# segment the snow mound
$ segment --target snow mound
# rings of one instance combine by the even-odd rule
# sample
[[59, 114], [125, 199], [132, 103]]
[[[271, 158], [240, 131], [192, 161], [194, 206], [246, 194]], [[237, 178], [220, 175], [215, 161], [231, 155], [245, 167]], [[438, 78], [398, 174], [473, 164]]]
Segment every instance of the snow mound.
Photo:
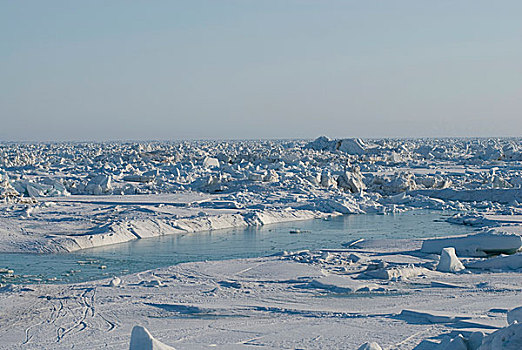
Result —
[[129, 350], [175, 350], [174, 348], [164, 344], [153, 338], [149, 331], [145, 328], [141, 326], [135, 326], [132, 330], [131, 337], [130, 346]]

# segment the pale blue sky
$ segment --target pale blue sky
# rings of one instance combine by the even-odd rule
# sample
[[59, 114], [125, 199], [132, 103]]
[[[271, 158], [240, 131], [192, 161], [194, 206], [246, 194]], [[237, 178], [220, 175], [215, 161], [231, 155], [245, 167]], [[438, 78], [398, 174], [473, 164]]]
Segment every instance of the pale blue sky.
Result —
[[0, 140], [121, 140], [225, 138], [313, 138], [320, 135], [335, 137], [497, 136], [522, 136], [522, 1], [443, 1], [331, 1], [327, 0], [147, 1], [51, 1], [0, 1]]

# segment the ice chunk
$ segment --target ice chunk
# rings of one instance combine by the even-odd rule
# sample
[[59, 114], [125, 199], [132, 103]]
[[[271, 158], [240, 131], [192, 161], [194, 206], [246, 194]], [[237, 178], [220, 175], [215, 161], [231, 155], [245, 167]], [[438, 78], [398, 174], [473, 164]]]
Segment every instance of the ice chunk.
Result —
[[444, 350], [468, 350], [464, 337], [460, 334], [455, 337], [445, 342], [443, 342], [439, 345], [437, 349]]
[[457, 256], [453, 247], [447, 247], [442, 249], [440, 260], [437, 266], [437, 271], [446, 272], [457, 272], [465, 269], [464, 265], [460, 261]]
[[349, 154], [360, 155], [365, 154], [368, 149], [372, 148], [372, 147], [368, 145], [362, 140], [358, 138], [353, 138], [351, 139], [346, 139], [340, 140], [340, 143], [338, 147], [338, 150]]
[[109, 286], [112, 287], [118, 287], [121, 283], [121, 279], [117, 277], [115, 277], [110, 281]]
[[518, 253], [514, 255], [504, 256], [499, 256], [485, 260], [477, 261], [467, 264], [467, 267], [473, 269], [483, 269], [487, 270], [491, 269], [506, 270], [510, 269], [515, 270], [522, 268], [522, 253]]
[[496, 331], [489, 335], [485, 337], [479, 350], [518, 350], [522, 349], [522, 323], [514, 323], [509, 326]]
[[92, 178], [89, 182], [85, 188], [85, 193], [93, 195], [98, 195], [109, 194], [112, 190], [112, 176], [110, 175], [101, 174]]
[[360, 192], [366, 188], [363, 181], [363, 177], [361, 173], [359, 168], [355, 168], [352, 172], [345, 172], [338, 177], [337, 182], [337, 186], [342, 189], [349, 192], [355, 193]]
[[515, 233], [508, 233], [491, 230], [484, 232], [462, 236], [440, 238], [428, 239], [423, 242], [421, 251], [425, 253], [439, 253], [444, 247], [454, 247], [458, 255], [465, 256], [483, 256], [490, 253], [513, 253], [522, 247], [522, 237]]
[[307, 144], [307, 148], [309, 148], [320, 151], [323, 150], [327, 150], [331, 148], [333, 143], [335, 143], [335, 141], [333, 141], [329, 138], [325, 136], [321, 136], [319, 137], [313, 141]]
[[0, 172], [0, 199], [5, 198], [10, 198], [19, 196], [19, 194], [17, 190], [12, 186], [9, 180], [9, 178], [7, 174]]
[[129, 350], [175, 350], [174, 348], [164, 344], [153, 338], [149, 331], [145, 328], [141, 326], [135, 326], [132, 330], [131, 337], [130, 346]]
[[522, 306], [520, 306], [509, 311], [507, 315], [507, 318], [508, 324], [512, 324], [516, 322], [522, 324]]
[[220, 164], [218, 158], [206, 157], [203, 160], [203, 167], [207, 168], [211, 168], [214, 167], [219, 168]]
[[468, 341], [468, 346], [469, 350], [477, 350], [481, 345], [483, 341], [484, 337], [484, 333], [480, 331], [476, 331], [476, 332], [471, 333], [467, 341]]

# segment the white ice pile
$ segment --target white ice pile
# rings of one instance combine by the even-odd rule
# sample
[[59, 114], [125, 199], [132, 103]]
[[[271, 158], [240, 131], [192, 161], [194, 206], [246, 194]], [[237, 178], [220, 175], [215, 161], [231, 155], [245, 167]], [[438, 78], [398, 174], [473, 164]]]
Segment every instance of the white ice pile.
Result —
[[[409, 140], [377, 139], [373, 140], [347, 139], [330, 140], [324, 136], [312, 141], [218, 141], [115, 143], [92, 143], [0, 144], [0, 199], [5, 207], [0, 218], [0, 231], [7, 227], [20, 226], [17, 213], [27, 210], [37, 219], [33, 230], [20, 234], [12, 232], [11, 237], [29, 240], [36, 234], [75, 249], [125, 241], [150, 235], [125, 229], [105, 230], [109, 227], [141, 226], [137, 222], [150, 220], [157, 228], [154, 235], [179, 232], [178, 226], [190, 226], [189, 231], [230, 227], [310, 218], [328, 215], [373, 213], [384, 214], [416, 209], [455, 210], [465, 212], [461, 218], [453, 218], [454, 222], [479, 226], [491, 226], [492, 221], [473, 217], [479, 213], [519, 214], [522, 200], [521, 139], [417, 139]], [[77, 224], [67, 228], [64, 221], [56, 221], [57, 226], [51, 231], [39, 223], [46, 220], [55, 220], [36, 201], [47, 201], [46, 197], [57, 204], [52, 212], [64, 215], [78, 212]], [[95, 205], [100, 212], [88, 225], [84, 210]], [[178, 210], [152, 208], [150, 203], [178, 206]], [[170, 202], [159, 203], [151, 198], [170, 195]], [[18, 250], [28, 250], [28, 241], [18, 244]], [[211, 225], [202, 224], [206, 217], [216, 217]], [[72, 233], [64, 239], [61, 233], [68, 230]], [[438, 254], [443, 247], [438, 246], [432, 251]], [[179, 197], [195, 199], [178, 201]], [[63, 198], [74, 198], [67, 203]], [[233, 215], [242, 215], [237, 221]], [[462, 250], [456, 245], [458, 255]]]
[[[353, 139], [331, 140], [324, 136], [312, 141], [223, 141], [124, 143], [102, 143], [0, 144], [0, 166], [12, 184], [17, 183], [22, 195], [34, 197], [66, 195], [70, 193], [78, 195], [170, 193], [188, 189], [197, 191], [236, 194], [244, 190], [258, 194], [262, 190], [291, 188], [294, 193], [304, 194], [313, 191], [313, 195], [322, 197], [321, 192], [357, 193], [364, 190], [386, 196], [416, 190], [421, 194], [450, 201], [469, 201], [495, 198], [499, 201], [520, 199], [521, 173], [516, 163], [522, 161], [520, 139], [485, 140], [481, 139], [407, 140], [369, 140]], [[484, 190], [509, 190], [495, 195]], [[457, 203], [448, 203], [453, 208]], [[312, 202], [315, 196], [308, 197]], [[442, 191], [449, 188], [452, 192]]]

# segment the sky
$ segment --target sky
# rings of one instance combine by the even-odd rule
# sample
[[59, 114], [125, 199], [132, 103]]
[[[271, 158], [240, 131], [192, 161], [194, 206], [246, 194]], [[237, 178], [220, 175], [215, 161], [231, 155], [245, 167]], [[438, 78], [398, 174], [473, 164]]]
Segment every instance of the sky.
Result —
[[522, 136], [522, 1], [448, 0], [427, 1], [273, 0], [98, 1], [64, 0], [0, 0], [0, 141], [67, 141], [314, 138], [318, 136], [375, 138], [384, 137]]

